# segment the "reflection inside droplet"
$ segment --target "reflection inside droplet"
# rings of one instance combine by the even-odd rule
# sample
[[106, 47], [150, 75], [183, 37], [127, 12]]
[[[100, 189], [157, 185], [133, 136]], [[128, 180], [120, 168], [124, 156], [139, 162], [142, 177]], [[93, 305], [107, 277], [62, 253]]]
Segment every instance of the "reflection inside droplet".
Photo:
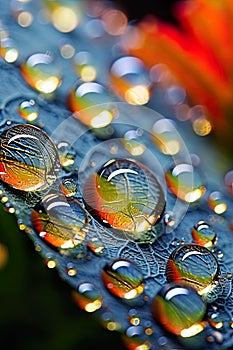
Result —
[[59, 169], [57, 148], [47, 134], [37, 127], [26, 124], [21, 124], [4, 130], [0, 136], [0, 174], [1, 180], [16, 189], [24, 191], [32, 191], [41, 190], [51, 185], [56, 180]]
[[140, 237], [140, 233], [148, 230], [159, 221], [164, 211], [165, 205], [165, 198], [163, 190], [155, 175], [147, 167], [140, 163], [129, 159], [112, 159], [101, 167], [99, 171], [90, 175], [85, 184], [83, 192], [83, 197], [86, 206], [90, 212], [99, 222], [105, 226], [114, 228], [123, 231], [127, 231], [135, 234], [135, 238]]

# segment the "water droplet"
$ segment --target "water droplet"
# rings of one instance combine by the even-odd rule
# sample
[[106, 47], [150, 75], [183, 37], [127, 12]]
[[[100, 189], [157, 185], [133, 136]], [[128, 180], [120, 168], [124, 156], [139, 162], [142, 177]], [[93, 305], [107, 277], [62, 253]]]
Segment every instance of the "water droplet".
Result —
[[120, 298], [127, 300], [134, 299], [144, 292], [144, 280], [142, 272], [139, 269], [134, 263], [126, 259], [115, 259], [109, 263], [105, 265], [105, 266], [102, 272], [102, 276], [103, 282], [108, 291], [114, 295]]
[[113, 97], [107, 91], [104, 86], [99, 83], [93, 81], [91, 82], [80, 82], [78, 81], [73, 88], [70, 93], [68, 97], [68, 104], [71, 111], [74, 112], [74, 116], [84, 124], [90, 127], [95, 128], [102, 128], [108, 126], [112, 121], [118, 114], [118, 109]]
[[148, 337], [144, 332], [144, 330], [142, 326], [131, 326], [126, 329], [126, 330], [124, 334], [122, 334], [122, 339], [123, 343], [126, 347], [126, 349], [135, 350], [141, 349], [144, 350], [148, 350], [152, 349], [152, 345], [148, 339]]
[[94, 237], [88, 241], [88, 247], [95, 255], [99, 256], [103, 256], [105, 253], [105, 247], [103, 243], [101, 242], [99, 238], [95, 237]]
[[224, 200], [223, 195], [221, 192], [217, 191], [214, 191], [210, 193], [208, 197], [207, 202], [211, 210], [212, 210], [217, 214], [223, 214], [227, 209], [227, 204]]
[[224, 182], [230, 193], [233, 195], [233, 170], [231, 170], [227, 172], [224, 177]]
[[41, 190], [51, 185], [55, 181], [59, 170], [58, 155], [56, 147], [48, 135], [40, 129], [34, 126], [26, 124], [22, 124], [10, 127], [9, 127], [0, 134], [0, 174], [1, 180], [16, 189], [24, 191], [32, 191]]
[[211, 326], [216, 329], [221, 329], [223, 327], [224, 323], [224, 321], [220, 313], [216, 312], [218, 313], [213, 313], [208, 317], [208, 321]]
[[165, 222], [166, 226], [173, 227], [175, 225], [175, 221], [174, 214], [171, 212], [166, 212], [164, 215], [164, 224]]
[[144, 65], [143, 61], [135, 57], [129, 56], [124, 56], [119, 58], [118, 58], [111, 64], [109, 77], [112, 90], [118, 95], [118, 97], [130, 104], [135, 105], [144, 105], [149, 101], [150, 97], [150, 88], [151, 82], [147, 71]]
[[129, 152], [131, 155], [135, 156], [139, 156], [143, 154], [146, 149], [146, 145], [142, 142], [140, 132], [137, 130], [128, 130], [124, 135], [124, 136], [121, 141], [125, 150]]
[[211, 225], [204, 221], [199, 221], [192, 229], [191, 233], [193, 238], [196, 243], [208, 248], [209, 248], [216, 244], [217, 240], [217, 235], [214, 229]]
[[167, 185], [170, 191], [176, 196], [180, 199], [188, 203], [193, 203], [197, 201], [205, 194], [206, 188], [201, 177], [201, 175], [198, 168], [196, 168], [192, 165], [187, 163], [181, 163], [177, 164], [172, 164], [169, 169], [165, 172], [165, 177]]
[[130, 309], [128, 315], [129, 315], [129, 319], [130, 323], [134, 326], [138, 326], [140, 324], [141, 320], [139, 315], [137, 311], [138, 310], [132, 309]]
[[75, 276], [76, 276], [77, 272], [77, 270], [74, 264], [70, 262], [70, 263], [67, 264], [66, 269], [67, 274], [72, 277]]
[[33, 122], [34, 121], [38, 118], [39, 114], [39, 107], [35, 101], [36, 100], [30, 99], [32, 100], [25, 100], [20, 103], [18, 107], [18, 111], [21, 117], [25, 120], [29, 122]]
[[7, 36], [0, 39], [0, 55], [5, 61], [9, 63], [14, 63], [18, 58], [18, 54], [19, 56], [18, 50], [16, 47], [15, 41], [11, 38]]
[[57, 146], [60, 162], [61, 165], [63, 169], [70, 172], [74, 164], [76, 156], [76, 151], [68, 142], [62, 141], [64, 142], [59, 142]]
[[190, 285], [197, 290], [200, 295], [204, 295], [211, 291], [216, 285], [220, 272], [219, 265], [217, 260], [215, 256], [211, 253], [209, 249], [200, 245], [196, 244], [184, 244], [172, 251], [167, 262], [166, 267], [166, 275], [168, 282], [183, 282]]
[[88, 312], [93, 312], [101, 308], [102, 304], [102, 296], [101, 294], [93, 284], [88, 282], [84, 282], [80, 284], [79, 284], [76, 289], [77, 290], [73, 291], [73, 296], [74, 300], [80, 308]]
[[77, 193], [77, 185], [73, 179], [63, 179], [61, 185], [60, 185], [62, 193], [67, 197], [71, 197], [76, 195], [75, 194]]
[[151, 310], [153, 317], [168, 331], [176, 335], [179, 335], [183, 337], [191, 337], [201, 332], [205, 327], [205, 323], [202, 321], [206, 312], [206, 304], [199, 295], [192, 287], [179, 283], [168, 283], [162, 287], [152, 301]]
[[96, 79], [97, 73], [94, 62], [94, 59], [90, 53], [86, 51], [81, 51], [76, 54], [73, 61], [73, 64], [76, 71], [80, 77], [82, 81], [87, 82], [93, 81]]
[[182, 145], [182, 142], [181, 138], [177, 132], [175, 125], [175, 124], [172, 120], [166, 119], [161, 119], [154, 123], [152, 130], [151, 136], [153, 141], [158, 148], [161, 152], [167, 155], [174, 155], [178, 153], [181, 149]]
[[163, 190], [155, 175], [144, 165], [135, 161], [127, 159], [113, 159], [102, 166], [99, 171], [89, 176], [84, 186], [83, 197], [86, 206], [91, 214], [103, 225], [109, 227], [119, 230], [133, 233], [132, 235], [133, 239], [137, 240], [143, 239], [144, 235], [140, 237], [140, 233], [146, 232], [159, 221], [164, 211], [165, 205], [165, 198]]
[[56, 194], [49, 194], [43, 198], [43, 200], [36, 205], [32, 211], [31, 218], [32, 224], [38, 235], [45, 241], [55, 247], [66, 249], [73, 248], [83, 242], [86, 236], [88, 226], [87, 222], [88, 222], [86, 214], [78, 201], [74, 200], [68, 202], [65, 196]]
[[31, 87], [39, 92], [46, 94], [50, 94], [56, 91], [61, 84], [62, 78], [61, 80], [61, 75], [60, 70], [54, 59], [50, 54], [44, 53], [35, 53], [28, 57], [21, 65], [21, 72], [23, 77], [30, 87]]

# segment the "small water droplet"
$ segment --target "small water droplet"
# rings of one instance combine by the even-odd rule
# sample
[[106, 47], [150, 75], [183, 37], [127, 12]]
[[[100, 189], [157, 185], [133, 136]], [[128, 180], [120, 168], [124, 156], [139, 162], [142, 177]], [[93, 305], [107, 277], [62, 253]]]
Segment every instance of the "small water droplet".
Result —
[[173, 164], [166, 170], [165, 175], [166, 182], [169, 189], [172, 193], [180, 199], [188, 203], [193, 203], [198, 201], [204, 194], [206, 192], [206, 188], [204, 184], [200, 173], [198, 168], [196, 168], [192, 165], [187, 163], [181, 163], [177, 164]]
[[77, 290], [73, 291], [73, 296], [74, 300], [80, 308], [88, 312], [94, 312], [102, 307], [102, 296], [101, 294], [93, 284], [88, 282], [84, 282], [80, 284], [79, 284], [76, 289]]
[[51, 185], [56, 180], [59, 169], [57, 150], [53, 142], [47, 134], [40, 129], [34, 126], [26, 124], [21, 124], [5, 129], [0, 135], [0, 174], [1, 180], [16, 189], [24, 191], [34, 191], [43, 189]]
[[163, 190], [155, 175], [147, 167], [140, 163], [129, 159], [113, 159], [102, 166], [98, 172], [91, 174], [84, 185], [83, 196], [86, 206], [90, 213], [103, 225], [109, 227], [122, 231], [132, 233], [132, 239], [142, 241], [146, 238], [139, 234], [147, 231], [158, 222], [163, 214], [165, 206], [165, 198]]
[[77, 53], [74, 57], [73, 62], [74, 67], [79, 76], [82, 81], [87, 82], [93, 81], [96, 79], [97, 73], [94, 62], [94, 59], [90, 53], [86, 51], [82, 51]]
[[70, 109], [74, 114], [74, 116], [84, 124], [90, 127], [95, 128], [103, 128], [109, 125], [112, 121], [118, 114], [117, 106], [114, 100], [113, 96], [111, 96], [103, 85], [99, 83], [94, 81], [90, 82], [83, 82], [78, 81], [73, 88], [70, 93], [68, 97], [68, 104]]
[[182, 141], [181, 138], [177, 132], [176, 127], [174, 121], [167, 119], [161, 119], [157, 121], [153, 124], [151, 136], [153, 141], [158, 148], [161, 152], [167, 155], [174, 155], [178, 153], [181, 149], [182, 145]]
[[148, 72], [145, 67], [143, 61], [135, 57], [131, 56], [124, 56], [119, 58], [112, 62], [109, 75], [110, 79], [111, 88], [114, 92], [118, 96], [123, 100], [133, 105], [144, 105], [149, 101], [150, 97], [150, 87], [151, 83]]
[[224, 213], [227, 209], [227, 204], [224, 199], [222, 193], [218, 191], [214, 191], [210, 193], [207, 199], [207, 202], [211, 210], [213, 210], [215, 213], [220, 215]]
[[126, 329], [125, 333], [122, 334], [122, 340], [127, 349], [135, 350], [139, 349], [148, 350], [152, 349], [152, 345], [149, 340], [147, 335], [144, 332], [144, 330], [142, 326], [131, 326]]
[[126, 259], [120, 259], [115, 259], [109, 263], [105, 265], [104, 270], [103, 268], [102, 275], [103, 283], [110, 293], [120, 298], [127, 300], [134, 299], [144, 292], [144, 280], [142, 272], [139, 269], [134, 263]]
[[139, 156], [143, 154], [146, 149], [146, 145], [142, 142], [141, 137], [138, 130], [128, 130], [124, 135], [124, 136], [121, 141], [125, 150], [129, 152], [131, 155], [135, 156]]
[[59, 142], [57, 146], [60, 162], [61, 165], [63, 169], [70, 172], [74, 164], [76, 157], [76, 151], [68, 142], [62, 141], [63, 142]]
[[171, 212], [166, 212], [164, 215], [164, 222], [166, 226], [173, 227], [175, 225], [175, 221], [174, 214]]
[[101, 242], [99, 238], [95, 237], [93, 237], [93, 238], [89, 240], [87, 244], [89, 249], [96, 255], [99, 256], [103, 256], [105, 253], [105, 247], [103, 243]]
[[62, 81], [60, 69], [54, 59], [50, 54], [46, 53], [35, 53], [30, 56], [22, 63], [20, 68], [23, 77], [29, 86], [41, 93], [48, 94], [54, 93], [61, 84]]
[[84, 211], [78, 201], [74, 200], [68, 202], [65, 196], [56, 194], [49, 194], [44, 197], [42, 201], [37, 204], [32, 211], [31, 218], [32, 224], [40, 238], [55, 247], [66, 249], [74, 248], [84, 241], [87, 231], [87, 217]]
[[62, 193], [67, 197], [74, 197], [77, 192], [77, 185], [73, 179], [63, 179], [60, 186], [61, 188]]
[[25, 100], [20, 103], [18, 107], [18, 111], [21, 117], [25, 120], [29, 122], [33, 122], [34, 121], [38, 118], [39, 114], [39, 107], [35, 101], [36, 100], [30, 99], [32, 100]]
[[216, 329], [221, 329], [223, 327], [224, 323], [224, 321], [220, 313], [216, 312], [218, 313], [213, 313], [208, 317], [208, 321], [211, 326]]
[[162, 287], [152, 301], [151, 310], [153, 317], [168, 331], [176, 335], [180, 335], [183, 337], [191, 337], [201, 332], [205, 327], [205, 323], [202, 322], [206, 311], [206, 304], [199, 295], [192, 287], [179, 283], [168, 283]]
[[75, 276], [76, 276], [77, 272], [77, 270], [74, 264], [70, 262], [70, 264], [69, 262], [66, 266], [66, 271], [68, 275], [72, 277]]
[[217, 234], [212, 226], [206, 222], [201, 220], [193, 227], [191, 232], [192, 234], [192, 236], [195, 242], [196, 243], [208, 248], [209, 248], [216, 244], [217, 240]]
[[214, 288], [219, 277], [220, 273], [219, 265], [217, 260], [213, 253], [207, 248], [197, 244], [184, 244], [172, 251], [167, 262], [166, 267], [166, 275], [168, 282], [182, 282], [186, 283], [191, 286], [197, 290], [199, 294], [203, 295], [207, 294]]

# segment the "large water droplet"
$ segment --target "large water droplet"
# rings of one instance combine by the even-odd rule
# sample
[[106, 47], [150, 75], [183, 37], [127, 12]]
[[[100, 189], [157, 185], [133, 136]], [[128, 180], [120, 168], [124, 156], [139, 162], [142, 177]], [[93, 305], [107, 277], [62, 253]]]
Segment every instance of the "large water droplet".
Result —
[[155, 175], [144, 165], [135, 161], [127, 159], [113, 159], [102, 166], [99, 171], [94, 173], [87, 179], [83, 192], [83, 196], [86, 206], [90, 212], [101, 224], [118, 230], [130, 232], [135, 234], [135, 240], [140, 239], [140, 233], [147, 231], [160, 220], [165, 208], [165, 198], [163, 190]]
[[192, 236], [193, 238], [196, 243], [208, 248], [209, 248], [216, 244], [217, 240], [217, 235], [213, 227], [209, 224], [204, 221], [199, 221], [192, 229]]
[[198, 168], [196, 168], [192, 165], [187, 163], [181, 163], [177, 164], [172, 164], [169, 169], [165, 172], [165, 177], [168, 187], [172, 193], [180, 199], [188, 203], [193, 203], [197, 201], [205, 194], [206, 188], [203, 182], [201, 175], [198, 170]]
[[36, 53], [27, 58], [21, 65], [21, 72], [26, 82], [34, 89], [40, 92], [45, 94], [49, 94], [55, 92], [61, 83], [61, 75], [60, 70], [53, 57], [46, 53]]
[[16, 189], [24, 191], [32, 191], [41, 190], [52, 184], [56, 179], [57, 174], [59, 170], [59, 165], [57, 149], [48, 135], [40, 129], [34, 126], [26, 124], [22, 124], [13, 126], [3, 131], [0, 135], [0, 174], [1, 180]]
[[188, 284], [197, 290], [199, 294], [204, 295], [211, 291], [216, 285], [220, 272], [219, 265], [217, 260], [215, 256], [211, 253], [209, 249], [200, 245], [196, 244], [184, 244], [175, 249], [170, 255], [166, 267], [166, 274], [168, 282], [183, 282]]
[[201, 331], [205, 328], [205, 323], [202, 321], [206, 312], [206, 304], [195, 290], [191, 287], [181, 283], [168, 283], [162, 287], [152, 301], [151, 310], [153, 317], [168, 331], [174, 334], [184, 337], [188, 337], [193, 336]]
[[107, 264], [105, 266], [102, 272], [102, 278], [105, 286], [109, 292], [118, 297], [127, 300], [134, 299], [144, 292], [144, 280], [142, 272], [139, 269], [134, 263], [126, 259], [119, 258], [114, 260]]
[[32, 211], [31, 218], [32, 224], [38, 235], [45, 241], [55, 247], [66, 249], [73, 248], [83, 242], [86, 236], [88, 225], [88, 219], [81, 205], [75, 200], [67, 201], [65, 195], [50, 194], [45, 196], [41, 202], [36, 205]]

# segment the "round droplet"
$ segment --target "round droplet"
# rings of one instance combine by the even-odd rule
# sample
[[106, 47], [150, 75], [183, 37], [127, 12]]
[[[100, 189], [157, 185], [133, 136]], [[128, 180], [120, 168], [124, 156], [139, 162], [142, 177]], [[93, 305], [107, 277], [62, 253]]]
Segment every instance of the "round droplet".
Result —
[[181, 149], [182, 147], [182, 142], [181, 138], [177, 132], [174, 122], [168, 119], [161, 119], [157, 121], [153, 124], [151, 136], [153, 141], [158, 148], [161, 152], [167, 155], [174, 155], [178, 153]]
[[91, 174], [84, 185], [83, 196], [86, 206], [90, 213], [103, 225], [109, 227], [119, 230], [133, 233], [132, 237], [140, 240], [140, 233], [150, 230], [152, 226], [156, 224], [160, 219], [165, 207], [165, 198], [163, 190], [155, 175], [144, 165], [138, 162], [128, 159], [113, 159], [102, 166], [98, 172]]
[[58, 143], [57, 147], [60, 161], [60, 163], [63, 169], [70, 172], [74, 164], [76, 157], [76, 150], [67, 142], [63, 141], [63, 142]]
[[101, 242], [99, 238], [95, 237], [94, 237], [90, 239], [87, 244], [89, 249], [96, 255], [99, 256], [103, 256], [105, 253], [105, 247], [103, 243]]
[[38, 235], [45, 241], [55, 247], [66, 249], [73, 248], [83, 242], [86, 236], [88, 225], [87, 216], [78, 201], [74, 200], [68, 202], [65, 196], [56, 194], [49, 194], [43, 198], [43, 200], [36, 205], [32, 211], [31, 216], [31, 221], [34, 228]]
[[211, 210], [212, 210], [217, 214], [223, 214], [227, 209], [227, 204], [224, 199], [222, 193], [218, 191], [214, 191], [210, 193], [208, 197], [207, 202]]
[[66, 266], [66, 271], [68, 275], [69, 276], [74, 277], [72, 276], [76, 276], [77, 272], [77, 270], [75, 266], [76, 265], [72, 263], [68, 263]]
[[84, 282], [84, 283], [79, 284], [75, 291], [73, 293], [74, 300], [79, 307], [84, 310], [88, 312], [93, 312], [101, 308], [102, 304], [102, 296], [101, 294], [93, 284], [88, 282]]
[[96, 79], [97, 73], [94, 62], [94, 59], [89, 52], [85, 51], [82, 51], [77, 53], [74, 57], [73, 64], [76, 71], [82, 80], [82, 81], [87, 82], [93, 81]]
[[187, 163], [182, 163], [178, 164], [172, 164], [169, 169], [165, 172], [165, 178], [167, 185], [169, 189], [175, 196], [184, 201], [188, 203], [193, 203], [197, 201], [205, 194], [206, 188], [201, 177], [199, 170], [192, 165]]
[[144, 105], [149, 101], [150, 97], [150, 87], [151, 83], [149, 78], [149, 74], [146, 69], [143, 62], [139, 59], [135, 57], [129, 56], [125, 56], [116, 59], [111, 65], [109, 77], [112, 90], [123, 100], [130, 104], [137, 105]]
[[93, 81], [91, 82], [81, 82], [76, 83], [74, 87], [71, 91], [68, 97], [68, 104], [71, 111], [74, 112], [74, 116], [84, 124], [90, 127], [95, 128], [101, 128], [105, 127], [111, 123], [114, 118], [118, 115], [118, 111], [117, 106], [113, 98], [107, 91], [104, 86], [99, 83]]
[[56, 180], [59, 169], [59, 159], [56, 147], [48, 135], [40, 129], [34, 126], [26, 124], [21, 124], [19, 125], [13, 126], [3, 131], [0, 135], [0, 174], [1, 180], [16, 189], [24, 191], [32, 191], [41, 190], [51, 185]]
[[30, 86], [37, 91], [45, 94], [49, 94], [55, 92], [60, 85], [62, 80], [60, 70], [52, 56], [46, 53], [36, 53], [27, 58], [21, 65], [21, 72], [23, 77], [28, 84]]
[[216, 244], [217, 240], [217, 235], [214, 229], [211, 225], [204, 221], [199, 221], [192, 229], [191, 233], [193, 238], [196, 243], [205, 247], [209, 248]]
[[129, 326], [131, 327], [127, 328], [124, 334], [122, 334], [122, 339], [123, 343], [126, 347], [126, 349], [135, 350], [141, 349], [144, 350], [148, 350], [152, 349], [152, 345], [147, 335], [146, 335], [142, 326]]
[[233, 195], [233, 170], [231, 170], [227, 172], [224, 177], [224, 182], [230, 193]]
[[174, 214], [171, 212], [166, 212], [164, 215], [164, 222], [166, 226], [173, 227], [175, 225], [175, 221]]
[[19, 56], [18, 50], [16, 47], [16, 45], [13, 39], [7, 36], [6, 37], [0, 38], [0, 55], [5, 61], [9, 63], [14, 63], [18, 58], [18, 54]]
[[215, 256], [211, 253], [209, 249], [200, 245], [196, 244], [184, 244], [175, 249], [170, 255], [166, 265], [166, 275], [168, 282], [183, 282], [190, 285], [197, 290], [199, 294], [204, 295], [211, 291], [216, 285], [220, 272], [219, 265], [217, 260]]
[[209, 323], [213, 328], [217, 329], [221, 329], [223, 327], [224, 323], [224, 318], [220, 313], [216, 312], [215, 312], [210, 315], [209, 314], [208, 321]]
[[128, 130], [124, 135], [124, 136], [121, 141], [125, 150], [127, 150], [131, 155], [135, 156], [139, 156], [143, 154], [146, 149], [146, 146], [141, 139], [140, 131], [138, 130]]
[[21, 117], [25, 120], [29, 122], [33, 122], [34, 121], [38, 118], [39, 114], [39, 108], [35, 101], [36, 100], [30, 99], [32, 100], [25, 100], [20, 103], [18, 107], [18, 111]]
[[144, 280], [142, 272], [139, 269], [134, 263], [126, 259], [119, 258], [114, 260], [107, 264], [105, 266], [102, 272], [102, 279], [105, 286], [111, 294], [123, 299], [127, 300], [134, 299], [143, 293], [144, 289]]
[[77, 192], [77, 185], [73, 179], [63, 179], [61, 185], [60, 185], [62, 193], [67, 197], [71, 197], [75, 195]]
[[206, 304], [198, 293], [191, 287], [181, 283], [168, 283], [162, 287], [152, 301], [151, 308], [152, 314], [156, 321], [160, 323], [168, 332], [185, 337], [189, 337], [193, 336], [201, 331], [205, 328], [205, 323], [202, 322], [206, 312]]

